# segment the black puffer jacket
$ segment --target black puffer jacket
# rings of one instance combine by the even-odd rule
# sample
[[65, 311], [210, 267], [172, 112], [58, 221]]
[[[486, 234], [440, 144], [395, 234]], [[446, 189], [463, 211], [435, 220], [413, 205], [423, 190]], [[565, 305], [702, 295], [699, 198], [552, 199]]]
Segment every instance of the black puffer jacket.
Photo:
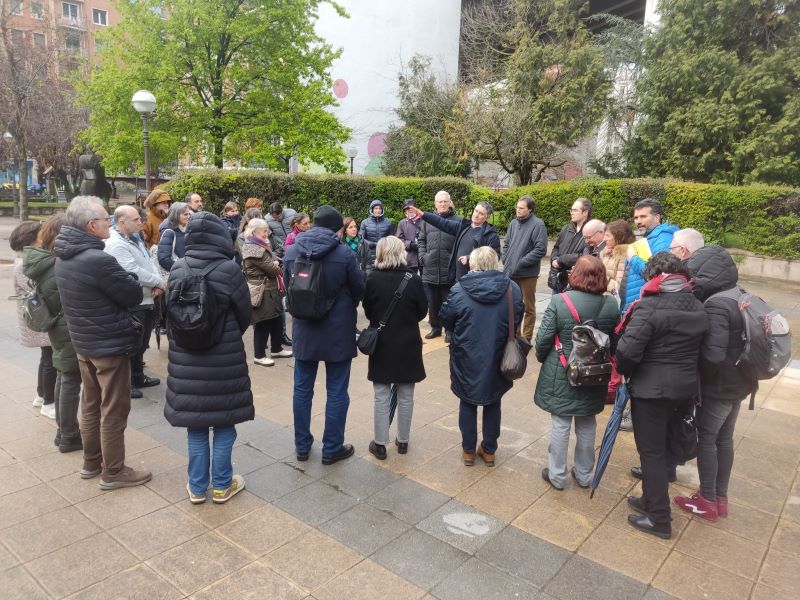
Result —
[[709, 326], [709, 330], [701, 346], [700, 365], [701, 391], [703, 401], [717, 401], [740, 402], [757, 388], [757, 382], [747, 376], [735, 363], [743, 349], [743, 320], [735, 301], [728, 298], [708, 298], [715, 293], [728, 290], [736, 286], [738, 281], [738, 271], [729, 253], [723, 247], [714, 245], [699, 249], [687, 260], [687, 266], [695, 282], [695, 294], [704, 304]]
[[514, 318], [515, 329], [521, 321], [524, 308], [520, 288], [503, 273], [498, 271], [472, 272], [468, 273], [454, 285], [440, 311], [440, 318], [444, 327], [453, 334], [450, 350], [451, 389], [458, 398], [471, 404], [484, 405], [495, 403], [512, 387], [512, 383], [503, 377], [500, 370], [500, 364], [508, 333], [509, 308], [507, 298], [507, 291], [510, 283], [513, 292]]
[[57, 258], [55, 268], [56, 280], [72, 343], [78, 355], [95, 358], [133, 354], [138, 347], [139, 335], [128, 311], [141, 303], [143, 298], [142, 288], [135, 277], [124, 270], [114, 257], [104, 252], [104, 240], [75, 227], [64, 225], [55, 241], [54, 254]]
[[[221, 263], [207, 277], [207, 284], [215, 294], [218, 306], [223, 312], [225, 323], [220, 340], [211, 348], [201, 351], [193, 351], [182, 348], [170, 339], [165, 416], [171, 425], [179, 427], [197, 427], [228, 426], [255, 418], [250, 381], [242, 335], [249, 325], [252, 313], [248, 288], [241, 270], [232, 259], [234, 254], [227, 227], [215, 216], [207, 212], [199, 212], [192, 217], [186, 231], [186, 263], [193, 269], [201, 270], [213, 263]], [[176, 267], [171, 273], [169, 283], [171, 290], [184, 275], [185, 271]]]
[[425, 212], [422, 217], [425, 222], [456, 237], [448, 265], [450, 275], [457, 281], [461, 279], [470, 269], [468, 264], [464, 265], [459, 261], [460, 256], [469, 256], [474, 249], [485, 246], [492, 247], [500, 258], [501, 254], [501, 246], [500, 239], [495, 228], [487, 222], [473, 229], [471, 219], [462, 218], [458, 220], [449, 220], [435, 213]]
[[698, 362], [701, 343], [708, 327], [705, 311], [701, 302], [695, 298], [682, 276], [671, 276], [655, 290], [648, 292], [647, 288], [654, 282], [649, 282], [643, 289], [644, 296], [633, 306], [629, 321], [618, 343], [616, 351], [617, 370], [623, 375], [630, 377], [629, 389], [634, 399], [688, 400], [698, 397]]
[[[456, 238], [455, 236], [426, 222], [422, 222], [418, 241], [420, 262], [423, 266], [422, 279], [424, 283], [435, 285], [451, 285], [455, 282], [454, 274], [450, 269], [450, 262]], [[450, 208], [447, 212], [440, 214], [441, 217], [460, 224], [462, 219]]]

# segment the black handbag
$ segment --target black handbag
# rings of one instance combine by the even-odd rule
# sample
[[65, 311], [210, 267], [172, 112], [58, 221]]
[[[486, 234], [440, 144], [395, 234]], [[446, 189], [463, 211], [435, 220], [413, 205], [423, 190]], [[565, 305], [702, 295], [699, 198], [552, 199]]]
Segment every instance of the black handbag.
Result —
[[412, 277], [412, 273], [406, 272], [391, 301], [378, 327], [368, 327], [363, 330], [359, 336], [357, 342], [358, 349], [365, 355], [373, 355], [376, 349], [379, 337], [381, 332], [388, 322], [393, 311]]
[[573, 347], [568, 361], [564, 354], [562, 345], [558, 335], [555, 336], [555, 345], [559, 360], [566, 370], [568, 383], [574, 387], [599, 386], [607, 386], [611, 378], [613, 368], [610, 355], [610, 341], [609, 336], [589, 323], [594, 323], [602, 310], [605, 299], [601, 296], [599, 308], [593, 318], [586, 321], [582, 320], [570, 298], [565, 294], [560, 294], [578, 325], [574, 326], [571, 333]]
[[523, 377], [527, 367], [527, 356], [533, 346], [525, 337], [516, 335], [514, 328], [513, 295], [511, 285], [509, 284], [507, 293], [508, 303], [508, 337], [504, 349], [500, 367], [502, 376], [506, 379], [512, 382]]
[[551, 266], [548, 275], [547, 284], [549, 288], [557, 293], [563, 292], [567, 287], [568, 274], [566, 270], [555, 268]]

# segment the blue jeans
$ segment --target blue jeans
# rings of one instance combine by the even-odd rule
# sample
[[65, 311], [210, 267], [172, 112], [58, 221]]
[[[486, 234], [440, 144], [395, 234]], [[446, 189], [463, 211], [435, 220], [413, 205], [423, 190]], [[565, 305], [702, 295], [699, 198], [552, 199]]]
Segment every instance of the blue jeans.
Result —
[[231, 485], [233, 473], [232, 460], [232, 448], [237, 436], [235, 426], [213, 427], [214, 432], [213, 441], [213, 451], [209, 445], [209, 428], [188, 428], [188, 469], [189, 487], [194, 494], [204, 494], [208, 488], [210, 479], [215, 490], [224, 490]]
[[[342, 448], [348, 408], [350, 400], [348, 392], [351, 364], [351, 359], [335, 362], [325, 362], [327, 399], [325, 413], [325, 424], [322, 453], [325, 457], [334, 454]], [[311, 412], [314, 388], [319, 362], [295, 359], [293, 404], [296, 452], [303, 454], [309, 452], [314, 439], [310, 431]]]

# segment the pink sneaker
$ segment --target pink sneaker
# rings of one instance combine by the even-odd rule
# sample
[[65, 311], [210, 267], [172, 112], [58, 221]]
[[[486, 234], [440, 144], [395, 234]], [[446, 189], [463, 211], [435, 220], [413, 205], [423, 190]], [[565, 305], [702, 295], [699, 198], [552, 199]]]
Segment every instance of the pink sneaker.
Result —
[[728, 496], [717, 496], [717, 511], [719, 517], [728, 517]]
[[674, 497], [674, 502], [684, 511], [688, 513], [713, 522], [718, 519], [717, 501], [710, 501], [703, 497], [699, 490], [689, 497], [679, 496]]

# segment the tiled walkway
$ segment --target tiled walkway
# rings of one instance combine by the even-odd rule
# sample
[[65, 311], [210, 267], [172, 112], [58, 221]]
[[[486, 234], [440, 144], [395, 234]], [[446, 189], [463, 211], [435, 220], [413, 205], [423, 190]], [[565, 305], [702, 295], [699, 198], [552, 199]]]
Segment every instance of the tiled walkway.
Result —
[[[144, 487], [101, 493], [95, 480], [79, 479], [80, 453], [60, 455], [52, 443], [54, 424], [31, 408], [38, 352], [18, 347], [12, 301], [0, 308], [0, 482], [0, 596], [4, 598], [297, 598], [365, 600], [401, 598], [479, 599], [538, 598], [577, 599], [678, 598], [696, 599], [798, 598], [800, 586], [800, 363], [761, 387], [755, 412], [742, 411], [736, 431], [737, 455], [731, 490], [731, 516], [713, 525], [673, 512], [673, 539], [665, 542], [634, 531], [626, 524], [625, 496], [637, 488], [627, 469], [638, 463], [631, 434], [621, 433], [608, 470], [594, 500], [574, 485], [555, 493], [539, 477], [546, 460], [549, 417], [531, 403], [538, 365], [504, 398], [502, 435], [496, 468], [461, 466], [456, 402], [449, 389], [448, 351], [440, 339], [425, 345], [426, 380], [418, 385], [410, 452], [400, 457], [391, 446], [387, 462], [375, 461], [366, 450], [372, 435], [371, 385], [366, 379], [366, 358], [354, 361], [347, 437], [356, 447], [357, 457], [330, 467], [322, 467], [317, 443], [307, 464], [294, 461], [291, 402], [292, 360], [283, 359], [274, 368], [251, 367], [257, 420], [241, 425], [234, 454], [235, 468], [246, 476], [247, 490], [225, 505], [191, 505], [186, 497], [185, 431], [168, 426], [163, 417], [164, 386], [147, 390], [143, 400], [134, 400], [126, 440], [130, 465], [151, 468], [155, 478]], [[800, 287], [755, 284], [792, 318], [795, 332], [800, 332]], [[671, 494], [691, 492], [697, 484], [696, 467], [691, 464], [681, 467]], [[146, 357], [148, 371], [164, 377], [167, 351], [153, 348]], [[324, 385], [319, 385], [311, 429], [321, 438]], [[1, 271], [0, 284], [10, 291], [9, 272]], [[598, 442], [606, 419], [601, 415]]]

